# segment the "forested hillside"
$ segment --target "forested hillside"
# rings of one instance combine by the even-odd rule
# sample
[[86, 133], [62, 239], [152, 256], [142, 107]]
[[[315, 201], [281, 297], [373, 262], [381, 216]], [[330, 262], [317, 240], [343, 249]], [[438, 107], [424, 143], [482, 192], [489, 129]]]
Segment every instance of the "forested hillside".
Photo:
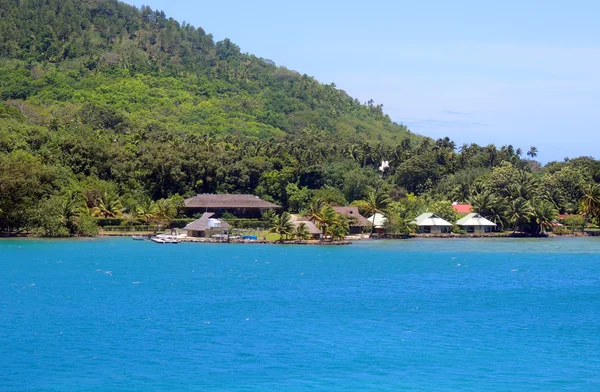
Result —
[[[445, 209], [453, 201], [472, 201], [506, 227], [533, 226], [541, 203], [556, 212], [583, 212], [581, 201], [587, 187], [600, 180], [600, 163], [587, 157], [541, 167], [513, 146], [455, 146], [448, 138], [436, 141], [410, 133], [404, 126], [392, 122], [379, 104], [358, 102], [334, 85], [324, 85], [312, 78], [243, 52], [228, 39], [216, 43], [203, 29], [180, 23], [147, 7], [140, 9], [112, 0], [0, 0], [0, 233], [34, 232], [46, 236], [93, 233], [96, 217], [119, 217], [146, 222], [167, 220], [180, 214], [181, 197], [199, 193], [254, 193], [294, 211], [308, 209], [315, 198], [328, 203], [345, 204], [383, 193], [389, 215], [406, 217], [430, 208]], [[511, 203], [518, 201], [524, 210], [511, 216]], [[382, 160], [390, 161], [387, 170], [379, 171]], [[532, 147], [527, 156], [534, 159], [537, 151]]]

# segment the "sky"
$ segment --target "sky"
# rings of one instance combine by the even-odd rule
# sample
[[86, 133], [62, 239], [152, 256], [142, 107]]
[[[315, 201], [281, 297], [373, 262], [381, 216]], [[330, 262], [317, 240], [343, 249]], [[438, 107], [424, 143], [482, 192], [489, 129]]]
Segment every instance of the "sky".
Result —
[[274, 61], [278, 65], [312, 76], [324, 83], [332, 83], [363, 102], [373, 99], [396, 122], [406, 124], [412, 132], [436, 138], [448, 136], [458, 144], [469, 143], [504, 145], [511, 144], [526, 151], [532, 146], [537, 146], [541, 162], [584, 156], [600, 157], [600, 27], [596, 19], [600, 12], [600, 2], [592, 0], [553, 1], [517, 0], [492, 1], [402, 0], [341, 1], [335, 0], [255, 0], [203, 1], [127, 0], [128, 4], [150, 6], [181, 22], [185, 21], [212, 34], [216, 42], [228, 37], [246, 52]]

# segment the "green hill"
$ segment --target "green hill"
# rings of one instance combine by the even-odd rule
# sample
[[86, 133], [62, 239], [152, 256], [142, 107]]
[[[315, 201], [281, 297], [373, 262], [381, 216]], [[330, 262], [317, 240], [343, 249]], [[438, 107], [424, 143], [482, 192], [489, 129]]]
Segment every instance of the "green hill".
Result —
[[269, 137], [297, 133], [309, 127], [325, 130], [348, 139], [398, 141], [410, 134], [405, 127], [395, 124], [382, 111], [382, 106], [361, 104], [333, 85], [325, 85], [308, 76], [277, 66], [273, 62], [242, 53], [239, 47], [227, 39], [215, 43], [211, 35], [188, 24], [182, 25], [164, 14], [146, 7], [141, 10], [121, 2], [108, 0], [14, 1], [0, 0], [0, 58], [0, 97], [14, 106], [33, 106], [29, 119], [42, 125], [52, 120], [70, 121], [73, 113], [104, 112], [104, 116], [80, 116], [81, 123], [98, 128], [112, 128], [124, 132], [156, 125], [182, 133], [223, 135], [232, 134], [264, 139]]

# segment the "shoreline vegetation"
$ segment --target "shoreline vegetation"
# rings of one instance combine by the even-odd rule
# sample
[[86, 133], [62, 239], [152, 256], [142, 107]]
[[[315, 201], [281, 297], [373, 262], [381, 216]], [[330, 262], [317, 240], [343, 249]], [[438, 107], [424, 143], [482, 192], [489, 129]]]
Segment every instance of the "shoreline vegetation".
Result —
[[[413, 222], [419, 215], [430, 212], [451, 223], [461, 217], [452, 207], [454, 202], [471, 204], [473, 211], [494, 223], [499, 231], [532, 236], [567, 235], [596, 229], [600, 223], [600, 161], [590, 157], [566, 158], [543, 165], [536, 160], [539, 151], [534, 146], [524, 149], [511, 145], [456, 144], [448, 138], [433, 139], [413, 134], [405, 125], [392, 121], [379, 103], [358, 101], [333, 84], [323, 84], [309, 76], [277, 65], [272, 61], [245, 53], [229, 39], [217, 42], [201, 28], [182, 23], [148, 7], [136, 8], [116, 0], [67, 0], [26, 3], [0, 2], [0, 135], [0, 236], [28, 235], [42, 237], [94, 236], [106, 230], [153, 232], [181, 228], [197, 217], [186, 213], [183, 199], [199, 194], [250, 194], [283, 207], [281, 213], [252, 220], [223, 216], [235, 229], [272, 230], [268, 239], [283, 242], [321, 236], [326, 240], [342, 241], [355, 227], [351, 219], [336, 212], [334, 208], [356, 207], [364, 217], [374, 217], [370, 228], [361, 225], [362, 234], [374, 234], [381, 229], [391, 237], [409, 237], [417, 231]], [[321, 233], [311, 233], [284, 214], [301, 216], [315, 225]], [[376, 213], [387, 217], [383, 227], [374, 227]], [[463, 234], [456, 225], [450, 231]]]

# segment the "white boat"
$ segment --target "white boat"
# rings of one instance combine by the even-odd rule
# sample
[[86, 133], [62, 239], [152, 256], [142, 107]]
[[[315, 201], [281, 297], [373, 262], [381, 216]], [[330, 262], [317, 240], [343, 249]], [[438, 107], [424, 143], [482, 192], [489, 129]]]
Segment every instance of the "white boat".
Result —
[[134, 235], [132, 236], [131, 236], [133, 240], [137, 240], [139, 241], [148, 239], [146, 238], [148, 237], [141, 235]]
[[151, 240], [156, 243], [165, 244], [176, 244], [181, 242], [181, 240], [174, 238], [163, 237], [155, 236], [157, 237], [152, 237]]

